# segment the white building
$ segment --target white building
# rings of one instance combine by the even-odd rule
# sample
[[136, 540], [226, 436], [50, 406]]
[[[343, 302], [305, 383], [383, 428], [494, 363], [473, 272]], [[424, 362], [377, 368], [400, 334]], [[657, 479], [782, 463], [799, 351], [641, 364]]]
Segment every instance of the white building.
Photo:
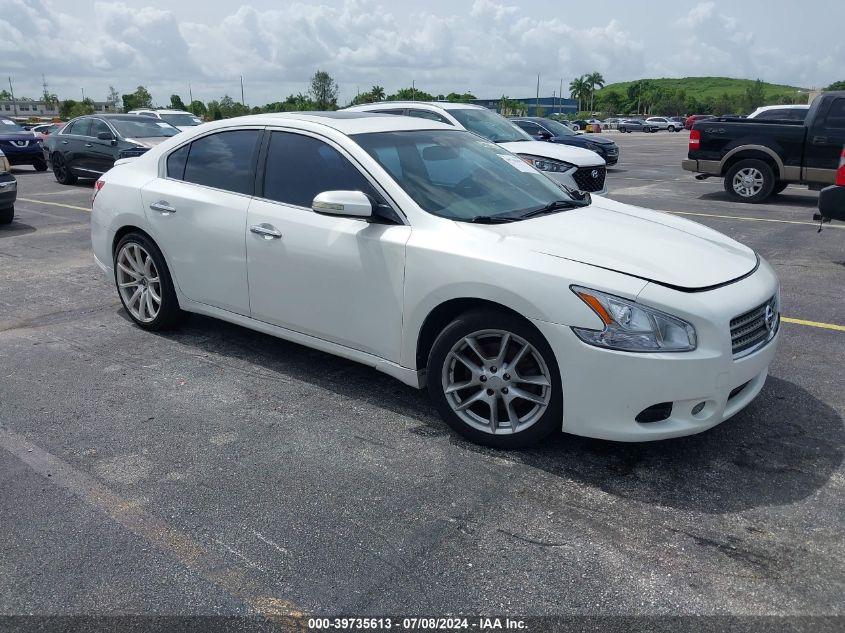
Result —
[[[0, 114], [21, 119], [26, 119], [33, 117], [50, 119], [59, 116], [58, 103], [53, 102], [22, 100], [0, 100]], [[119, 105], [115, 110], [110, 103], [100, 101], [93, 104], [95, 113], [111, 113], [122, 112], [122, 108]]]

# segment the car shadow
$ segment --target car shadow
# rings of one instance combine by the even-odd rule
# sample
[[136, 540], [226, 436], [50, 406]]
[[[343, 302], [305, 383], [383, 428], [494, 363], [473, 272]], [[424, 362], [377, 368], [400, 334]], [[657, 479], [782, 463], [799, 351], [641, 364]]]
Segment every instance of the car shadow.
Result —
[[[788, 191], [788, 193], [775, 195], [769, 198], [762, 204], [766, 206], [780, 206], [793, 207], [816, 208], [818, 204], [818, 195], [808, 195], [803, 193], [797, 194]], [[747, 206], [752, 209], [756, 207], [758, 208], [762, 205], [742, 203], [732, 197], [724, 191], [714, 191], [700, 194], [697, 199], [704, 200], [710, 200], [723, 202], [738, 203], [743, 206]]]
[[[328, 354], [207, 317], [195, 315], [178, 331], [157, 334], [174, 342], [212, 355], [255, 363], [279, 376], [305, 381], [347, 397], [406, 416], [420, 423], [409, 432], [426, 437], [447, 437], [454, 447], [518, 463], [624, 498], [651, 504], [715, 514], [731, 513], [757, 507], [784, 505], [806, 498], [827, 484], [842, 462], [845, 437], [842, 419], [834, 409], [790, 381], [770, 376], [759, 397], [735, 417], [706, 432], [689, 437], [646, 443], [625, 443], [597, 440], [558, 433], [536, 448], [506, 451], [477, 446], [456, 434], [442, 421], [423, 390], [415, 390], [373, 369]], [[243, 371], [241, 365], [232, 363], [232, 370]], [[129, 316], [121, 309], [120, 314], [129, 322]]]
[[18, 236], [34, 232], [38, 229], [30, 225], [13, 220], [11, 224], [0, 226], [0, 239], [4, 238]]

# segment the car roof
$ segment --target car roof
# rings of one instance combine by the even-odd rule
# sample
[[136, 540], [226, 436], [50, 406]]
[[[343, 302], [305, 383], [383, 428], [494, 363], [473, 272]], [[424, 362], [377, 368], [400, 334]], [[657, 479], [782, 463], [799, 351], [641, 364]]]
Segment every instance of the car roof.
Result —
[[142, 108], [140, 109], [136, 109], [130, 110], [127, 114], [139, 113], [143, 112], [155, 113], [162, 114], [160, 113], [169, 114], [187, 114], [192, 115], [192, 113], [184, 110], [164, 109]]
[[77, 119], [86, 118], [98, 118], [106, 120], [122, 120], [136, 122], [138, 121], [138, 116], [130, 114], [112, 114], [108, 113], [104, 114], [94, 113], [92, 114], [80, 115]]
[[346, 109], [352, 111], [356, 110], [361, 111], [366, 108], [390, 106], [391, 107], [421, 107], [433, 109], [451, 110], [466, 109], [473, 109], [486, 110], [487, 108], [478, 105], [472, 104], [441, 101], [384, 101], [352, 106]]
[[399, 116], [387, 114], [343, 110], [326, 112], [314, 111], [279, 113], [268, 113], [245, 116], [222, 120], [206, 124], [205, 130], [211, 127], [222, 128], [238, 125], [288, 125], [293, 122], [316, 124], [331, 128], [345, 135], [375, 132], [427, 130], [457, 130], [453, 126], [426, 119]]

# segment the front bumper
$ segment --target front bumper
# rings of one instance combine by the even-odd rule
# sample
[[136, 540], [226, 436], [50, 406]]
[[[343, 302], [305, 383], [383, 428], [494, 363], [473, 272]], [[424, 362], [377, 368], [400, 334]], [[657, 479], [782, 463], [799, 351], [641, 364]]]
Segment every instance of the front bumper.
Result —
[[[711, 428], [733, 416], [750, 403], [762, 389], [778, 345], [780, 328], [766, 345], [747, 356], [735, 359], [731, 349], [730, 320], [769, 299], [777, 290], [777, 281], [769, 266], [762, 261], [760, 269], [748, 278], [712, 291], [685, 294], [651, 283], [639, 294], [638, 301], [673, 313], [695, 324], [699, 340], [697, 350], [684, 353], [632, 353], [601, 349], [583, 343], [568, 326], [534, 321], [553, 349], [560, 368], [564, 396], [563, 431], [578, 435], [627, 442], [651, 441], [695, 434]], [[661, 403], [672, 403], [672, 411], [668, 418], [655, 422], [637, 422], [636, 418], [643, 410]], [[694, 415], [691, 410], [703, 401], [704, 407]]]
[[2, 174], [0, 177], [0, 209], [6, 209], [14, 206], [16, 200], [17, 190], [17, 180], [10, 174]]
[[[552, 179], [574, 190], [583, 190], [576, 181], [573, 174], [579, 169], [572, 169], [566, 172], [542, 172]], [[590, 191], [591, 194], [606, 195], [607, 193], [606, 176], [599, 190]], [[596, 166], [596, 168], [602, 168], [605, 166]]]

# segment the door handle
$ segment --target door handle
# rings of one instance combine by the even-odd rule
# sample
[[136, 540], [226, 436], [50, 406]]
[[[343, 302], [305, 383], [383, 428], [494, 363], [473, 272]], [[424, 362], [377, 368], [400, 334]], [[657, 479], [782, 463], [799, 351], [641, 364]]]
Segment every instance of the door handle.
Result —
[[93, 145], [89, 143], [86, 143], [85, 146], [86, 147], [90, 148], [94, 146]]
[[176, 212], [176, 209], [167, 202], [165, 201], [158, 201], [149, 205], [152, 210], [160, 212], [163, 214], [171, 214]]
[[250, 231], [263, 237], [265, 240], [278, 239], [282, 237], [282, 233], [271, 224], [264, 223], [255, 225], [250, 226]]
[[62, 144], [68, 144], [68, 141], [64, 140], [60, 142], [62, 142]]
[[827, 144], [828, 142], [828, 137], [824, 136], [814, 136], [812, 140], [813, 144]]

